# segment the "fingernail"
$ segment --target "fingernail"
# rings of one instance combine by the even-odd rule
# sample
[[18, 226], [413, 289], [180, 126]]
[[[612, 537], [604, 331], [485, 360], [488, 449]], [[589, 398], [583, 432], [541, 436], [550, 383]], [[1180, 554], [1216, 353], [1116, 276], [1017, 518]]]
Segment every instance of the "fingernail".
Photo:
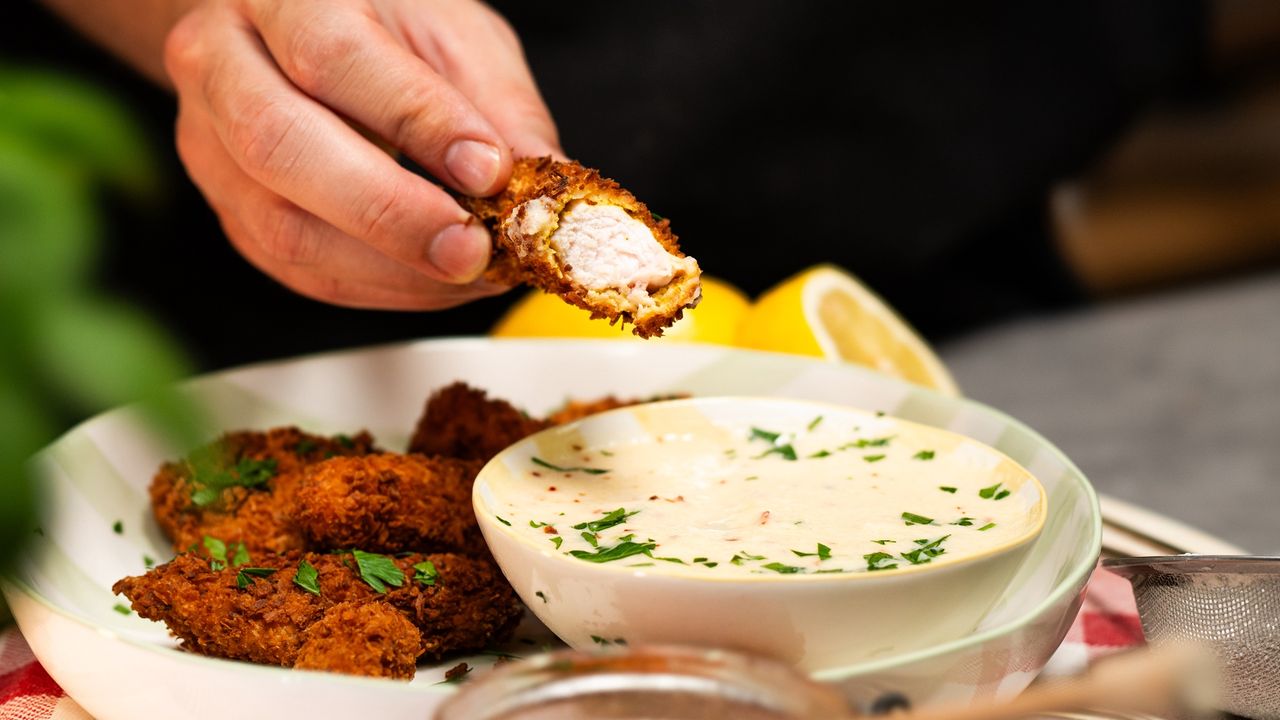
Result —
[[452, 281], [462, 283], [469, 282], [477, 278], [488, 265], [491, 246], [491, 240], [487, 231], [477, 222], [453, 224], [440, 231], [430, 242], [427, 249], [427, 260], [443, 273]]
[[463, 192], [477, 196], [488, 194], [496, 183], [501, 164], [501, 154], [497, 148], [485, 143], [469, 140], [461, 140], [453, 143], [448, 149], [445, 156], [445, 166]]

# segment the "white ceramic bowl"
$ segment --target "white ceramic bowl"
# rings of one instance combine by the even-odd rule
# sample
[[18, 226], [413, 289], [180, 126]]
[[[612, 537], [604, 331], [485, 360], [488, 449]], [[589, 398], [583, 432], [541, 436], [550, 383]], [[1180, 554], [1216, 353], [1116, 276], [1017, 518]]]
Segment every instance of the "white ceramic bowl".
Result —
[[[535, 434], [500, 453], [479, 473], [472, 493], [476, 516], [492, 554], [527, 607], [560, 638], [577, 650], [617, 641], [730, 648], [765, 654], [813, 672], [927, 647], [968, 635], [1001, 595], [1045, 524], [1044, 490], [1029, 472], [996, 450], [954, 433], [834, 405], [782, 399], [729, 397], [680, 400], [619, 409]], [[871, 491], [854, 503], [858, 512], [897, 518], [907, 497], [950, 509], [964, 501], [975, 515], [983, 503], [1008, 513], [1009, 521], [992, 536], [969, 529], [938, 527], [932, 535], [966, 533], [966, 541], [995, 540], [961, 555], [942, 555], [935, 561], [872, 572], [781, 574], [727, 562], [737, 548], [759, 548], [753, 537], [762, 495], [775, 491], [768, 505], [773, 508], [806, 493], [814, 504], [823, 504], [823, 484], [812, 473], [839, 480], [854, 472], [865, 478], [877, 467], [863, 462], [860, 452], [841, 452], [792, 464], [781, 459], [725, 458], [725, 442], [752, 427], [802, 429], [817, 416], [828, 429], [878, 423], [875, 434], [925, 442], [926, 447], [943, 448], [936, 462], [924, 463], [903, 456], [901, 476], [889, 480], [902, 495]], [[569, 549], [581, 543], [570, 522], [621, 506], [638, 511], [643, 522], [655, 491], [674, 497], [677, 489], [630, 481], [657, 471], [690, 497], [679, 509], [699, 504], [706, 540], [689, 552], [718, 560], [718, 570], [637, 556], [607, 563], [578, 560]], [[606, 473], [555, 473], [536, 463], [565, 454], [574, 458], [600, 447], [633, 448], [631, 465]], [[981, 488], [998, 481], [1012, 493], [996, 504], [975, 497], [970, 502], [936, 490], [963, 472]], [[851, 533], [837, 548], [853, 546], [856, 551], [824, 566], [847, 566], [863, 554], [893, 548], [855, 539], [862, 531], [843, 523], [826, 527]], [[765, 480], [723, 486], [706, 478], [759, 472]], [[699, 532], [686, 526], [642, 532], [660, 538], [653, 555], [664, 555], [661, 542], [668, 534], [686, 536]], [[542, 520], [554, 519], [558, 511], [569, 511], [554, 546]], [[782, 487], [769, 468], [802, 472]], [[725, 522], [733, 523], [731, 551], [720, 540]], [[757, 509], [742, 516], [734, 512], [744, 502]], [[596, 456], [596, 464], [617, 463], [617, 457]], [[690, 468], [707, 468], [707, 474], [695, 479]], [[878, 514], [866, 501], [886, 503]], [[788, 525], [784, 533], [809, 534]], [[836, 516], [847, 516], [855, 507], [845, 507]], [[718, 490], [697, 489], [699, 481]], [[622, 525], [604, 532], [620, 535]], [[914, 537], [931, 531], [913, 528]]]
[[[1068, 629], [1100, 550], [1101, 524], [1095, 495], [1079, 470], [1047, 441], [1017, 421], [976, 402], [943, 396], [855, 366], [713, 346], [585, 341], [455, 339], [355, 350], [261, 364], [212, 374], [185, 384], [186, 392], [206, 405], [218, 429], [264, 427], [291, 422], [316, 432], [344, 432], [367, 426], [385, 447], [402, 448], [429, 392], [462, 379], [537, 414], [553, 410], [568, 397], [635, 396], [680, 392], [698, 395], [764, 395], [818, 400], [878, 410], [966, 435], [999, 449], [1032, 472], [1043, 485], [1049, 501], [1047, 525], [1009, 586], [971, 635], [941, 644], [814, 673], [814, 678], [834, 684], [853, 700], [867, 700], [892, 689], [917, 701], [963, 703], [974, 697], [1007, 697], [1023, 689], [1046, 663]], [[110, 586], [122, 576], [143, 572], [143, 557], [168, 558], [167, 545], [149, 513], [146, 488], [158, 463], [177, 454], [128, 408], [104, 413], [71, 430], [37, 457], [34, 464], [48, 503], [42, 534], [26, 548], [16, 570], [0, 586], [26, 640], [51, 676], [97, 720], [306, 717], [315, 720], [361, 717], [422, 720], [456, 688], [439, 682], [455, 661], [420, 668], [413, 683], [297, 671], [203, 657], [178, 650], [162, 625], [115, 612]], [[493, 655], [464, 658], [481, 674], [495, 661]], [[512, 652], [525, 655], [539, 646], [517, 643]], [[116, 519], [124, 521], [121, 535], [111, 531]], [[536, 621], [520, 635], [536, 632]]]

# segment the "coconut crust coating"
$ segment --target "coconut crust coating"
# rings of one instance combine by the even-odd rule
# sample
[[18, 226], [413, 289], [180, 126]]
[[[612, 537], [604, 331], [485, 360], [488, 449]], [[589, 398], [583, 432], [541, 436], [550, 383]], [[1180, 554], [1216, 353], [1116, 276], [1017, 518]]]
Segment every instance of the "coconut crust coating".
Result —
[[471, 506], [472, 484], [483, 463], [450, 458], [386, 453], [362, 456], [335, 457], [307, 467], [298, 488], [292, 518], [309, 546], [320, 548], [353, 548], [382, 553], [413, 551], [453, 552], [484, 555], [485, 545]]
[[356, 675], [408, 680], [415, 676], [417, 659], [422, 649], [420, 631], [400, 612], [384, 602], [344, 602], [329, 607], [319, 620], [307, 627], [292, 667]]
[[428, 398], [409, 445], [410, 453], [472, 460], [487, 461], [506, 447], [551, 425], [547, 422], [531, 417], [504, 400], [492, 399], [482, 390], [457, 382], [438, 390]]
[[[295, 427], [280, 427], [263, 432], [245, 431], [227, 433], [215, 442], [196, 451], [182, 461], [163, 464], [153, 479], [149, 492], [154, 515], [162, 531], [171, 539], [175, 552], [185, 550], [208, 535], [230, 544], [243, 542], [250, 551], [282, 552], [304, 548], [303, 538], [289, 516], [303, 468], [332, 456], [356, 456], [378, 451], [371, 436], [366, 431], [353, 436], [339, 435], [327, 437], [306, 433]], [[201, 473], [226, 474], [239, 483], [266, 478], [250, 487], [234, 485], [216, 492], [203, 504], [196, 503], [200, 491], [210, 486], [201, 481]]]
[[[186, 552], [140, 576], [123, 578], [113, 586], [113, 592], [126, 596], [139, 616], [164, 622], [185, 649], [207, 655], [291, 667], [302, 659], [307, 667], [359, 674], [412, 677], [412, 661], [406, 665], [406, 656], [436, 660], [448, 654], [476, 651], [508, 638], [519, 620], [522, 607], [491, 561], [451, 554], [414, 554], [392, 559], [404, 578], [401, 585], [378, 594], [359, 574], [353, 554], [294, 553], [256, 555], [251, 562], [257, 573], [246, 583], [236, 581], [245, 568], [212, 569], [207, 559]], [[293, 582], [303, 558], [317, 570], [318, 596]], [[428, 585], [414, 565], [429, 562], [435, 571]], [[407, 624], [392, 620], [381, 608], [392, 608]]]
[[[667, 219], [657, 220], [645, 205], [617, 183], [576, 162], [560, 162], [547, 157], [516, 159], [507, 189], [490, 198], [458, 198], [460, 203], [486, 225], [494, 239], [494, 256], [486, 277], [493, 281], [507, 284], [528, 283], [591, 313], [591, 318], [634, 324], [633, 333], [644, 338], [660, 336], [663, 330], [682, 317], [683, 309], [695, 306], [700, 298], [700, 271], [692, 261], [689, 269], [681, 267], [663, 287], [648, 289], [650, 302], [639, 304], [618, 290], [584, 288], [571, 275], [572, 268], [565, 265], [552, 246], [550, 238], [570, 203], [577, 201], [616, 206], [648, 227], [659, 244], [675, 258], [685, 258]], [[531, 232], [526, 203], [537, 198], [544, 201], [543, 207], [555, 218], [555, 222], [532, 224], [538, 228]]]

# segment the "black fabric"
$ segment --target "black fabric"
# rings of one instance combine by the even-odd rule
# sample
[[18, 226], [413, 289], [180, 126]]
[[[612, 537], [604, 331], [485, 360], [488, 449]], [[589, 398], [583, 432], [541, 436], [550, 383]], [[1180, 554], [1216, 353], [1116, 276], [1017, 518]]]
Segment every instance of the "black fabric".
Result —
[[[566, 6], [514, 1], [495, 3], [522, 35], [531, 66], [558, 122], [566, 152], [616, 178], [671, 221], [685, 248], [706, 270], [754, 293], [813, 263], [831, 261], [853, 270], [934, 339], [1019, 313], [1042, 311], [1079, 302], [1080, 296], [1050, 245], [1044, 203], [1050, 184], [1087, 166], [1144, 106], [1197, 72], [1205, 39], [1204, 7], [1197, 1], [1035, 3], [896, 3], [639, 0]], [[171, 151], [172, 102], [29, 4], [19, 3], [0, 32], [5, 56], [59, 66], [115, 86], [140, 113], [166, 154], [170, 193], [162, 207], [141, 211], [116, 210], [102, 267], [107, 285], [150, 306], [193, 348], [206, 367], [402, 338], [484, 332], [515, 295], [440, 313], [414, 314], [345, 310], [298, 298], [255, 272], [231, 250]]]

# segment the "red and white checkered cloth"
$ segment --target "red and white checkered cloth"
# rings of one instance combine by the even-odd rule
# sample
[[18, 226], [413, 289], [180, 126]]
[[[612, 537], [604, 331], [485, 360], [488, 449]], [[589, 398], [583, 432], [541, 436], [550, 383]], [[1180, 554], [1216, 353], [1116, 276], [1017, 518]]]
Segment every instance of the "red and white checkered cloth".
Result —
[[[1097, 658], [1143, 643], [1143, 637], [1129, 583], [1108, 571], [1097, 570], [1092, 577], [1081, 612], [1062, 644], [1045, 669], [1044, 674], [1055, 676], [1078, 674]], [[35, 659], [17, 629], [10, 627], [0, 632], [0, 720], [93, 720], [85, 711], [62, 691]]]

